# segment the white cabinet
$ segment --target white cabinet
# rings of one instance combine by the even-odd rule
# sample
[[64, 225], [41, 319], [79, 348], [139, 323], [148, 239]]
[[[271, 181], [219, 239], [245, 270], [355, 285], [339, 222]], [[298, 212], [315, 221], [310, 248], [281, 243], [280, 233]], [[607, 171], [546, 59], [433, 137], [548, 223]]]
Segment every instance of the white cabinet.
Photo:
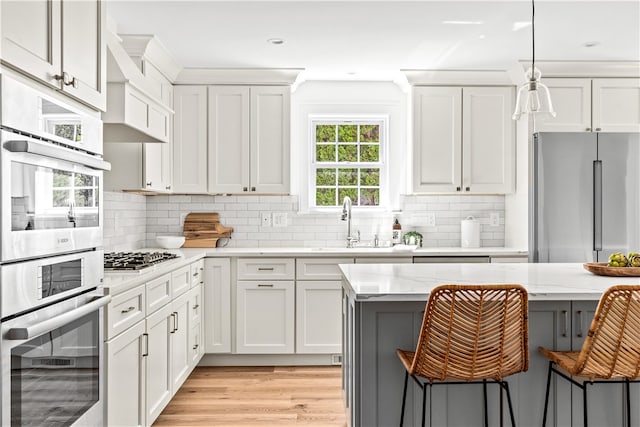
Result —
[[205, 347], [206, 353], [231, 353], [231, 292], [230, 259], [226, 258], [207, 258], [204, 262], [204, 301], [207, 308], [204, 312], [204, 317]]
[[193, 288], [204, 283], [204, 260], [202, 259], [195, 262], [190, 265], [190, 278], [191, 282], [190, 284], [191, 288]]
[[209, 117], [208, 121], [209, 141], [209, 191], [217, 193], [241, 193], [246, 192], [269, 193], [288, 193], [290, 170], [289, 166], [290, 114], [290, 88], [286, 86], [209, 86]]
[[295, 276], [295, 260], [292, 258], [242, 258], [237, 260], [237, 278], [241, 280], [293, 280]]
[[202, 299], [202, 285], [199, 284], [189, 291], [189, 341], [188, 345], [189, 357], [189, 364], [191, 368], [195, 367], [204, 354], [203, 336], [203, 317], [202, 312], [203, 308]]
[[413, 87], [414, 121], [414, 173], [413, 180], [415, 192], [486, 193], [508, 193], [514, 190], [515, 162], [515, 127], [510, 117], [514, 98], [513, 87]]
[[548, 78], [543, 81], [549, 88], [553, 105], [556, 112], [556, 118], [546, 117], [536, 123], [536, 130], [546, 132], [640, 132], [640, 79], [634, 78]]
[[171, 399], [172, 395], [171, 356], [171, 332], [174, 327], [174, 321], [173, 308], [171, 304], [167, 304], [156, 312], [148, 316], [146, 321], [147, 346], [145, 355], [146, 359], [146, 416], [146, 425], [151, 425]]
[[105, 348], [107, 360], [107, 397], [106, 401], [107, 417], [105, 425], [120, 426], [145, 426], [145, 408], [146, 356], [144, 352], [145, 340], [145, 321], [140, 321], [118, 336], [106, 342]]
[[3, 1], [1, 14], [2, 42], [0, 50], [3, 63], [19, 70], [100, 110], [104, 110], [106, 106], [106, 45], [104, 35], [106, 19], [106, 2], [99, 0], [76, 1], [68, 0], [47, 0], [45, 1]]
[[172, 142], [164, 143], [128, 143], [104, 142], [104, 158], [111, 163], [111, 170], [104, 173], [104, 186], [106, 191], [118, 191], [127, 190], [141, 192], [166, 193], [172, 190], [172, 152], [173, 146]]
[[171, 301], [172, 297], [172, 293], [171, 274], [169, 273], [151, 280], [146, 283], [146, 296], [145, 300], [147, 316]]
[[342, 289], [340, 280], [324, 281], [297, 281], [296, 286], [296, 353], [312, 353], [316, 354], [323, 353], [341, 353], [342, 341], [341, 327], [342, 319]]
[[171, 290], [172, 299], [174, 299], [180, 295], [187, 291], [191, 288], [191, 267], [192, 266], [188, 265], [176, 270], [171, 273]]
[[175, 86], [174, 91], [174, 103], [175, 113], [174, 117], [173, 174], [173, 191], [180, 193], [207, 193], [207, 88], [203, 86]]
[[295, 285], [293, 280], [287, 281], [279, 281], [265, 280], [263, 281], [238, 281], [236, 289], [236, 352], [240, 354], [256, 353], [261, 354], [273, 353], [282, 354], [294, 352], [294, 323]]
[[190, 372], [191, 363], [191, 353], [189, 349], [190, 321], [191, 314], [189, 305], [190, 301], [190, 294], [183, 294], [171, 303], [172, 314], [171, 312], [173, 325], [170, 331], [170, 338], [171, 356], [170, 358], [171, 370], [172, 396], [177, 391], [186, 379]]
[[114, 296], [106, 309], [106, 317], [105, 321], [106, 327], [106, 339], [110, 339], [129, 328], [136, 323], [144, 319], [146, 312], [146, 298], [145, 285], [143, 284], [129, 290]]

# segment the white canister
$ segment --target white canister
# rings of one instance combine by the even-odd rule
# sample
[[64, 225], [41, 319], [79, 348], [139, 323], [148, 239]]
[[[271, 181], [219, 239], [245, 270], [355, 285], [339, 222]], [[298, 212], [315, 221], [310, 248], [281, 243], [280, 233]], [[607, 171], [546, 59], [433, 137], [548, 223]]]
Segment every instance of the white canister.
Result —
[[461, 221], [461, 247], [466, 248], [476, 248], [480, 247], [480, 222], [472, 216], [468, 216], [467, 218]]

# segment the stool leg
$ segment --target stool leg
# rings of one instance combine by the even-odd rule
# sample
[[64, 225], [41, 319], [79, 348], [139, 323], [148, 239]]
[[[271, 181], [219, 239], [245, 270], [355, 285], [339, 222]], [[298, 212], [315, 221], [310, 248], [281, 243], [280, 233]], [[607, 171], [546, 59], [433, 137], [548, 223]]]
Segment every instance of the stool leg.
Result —
[[403, 394], [401, 411], [400, 422], [400, 427], [403, 427], [403, 423], [404, 417], [406, 398], [407, 388], [408, 377], [409, 375], [407, 370], [405, 373], [404, 385], [404, 389]]
[[515, 419], [510, 396], [510, 392], [509, 388], [508, 383], [507, 381], [503, 381], [504, 386], [506, 391], [508, 404], [509, 408], [511, 423], [512, 427], [515, 427]]
[[499, 407], [500, 411], [500, 427], [503, 427], [503, 389], [502, 382], [499, 382], [500, 394], [500, 403]]
[[630, 403], [631, 405], [630, 396], [630, 383], [629, 379], [625, 379], [626, 392], [627, 408], [627, 427], [631, 427], [631, 418]]
[[487, 380], [483, 378], [483, 392], [484, 412], [484, 427], [488, 427], [489, 426], [488, 422], [488, 418], [487, 393]]
[[546, 427], [546, 422], [548, 406], [549, 395], [550, 389], [550, 385], [552, 370], [553, 362], [549, 362], [548, 372], [547, 379], [546, 390], [544, 408], [542, 427]]

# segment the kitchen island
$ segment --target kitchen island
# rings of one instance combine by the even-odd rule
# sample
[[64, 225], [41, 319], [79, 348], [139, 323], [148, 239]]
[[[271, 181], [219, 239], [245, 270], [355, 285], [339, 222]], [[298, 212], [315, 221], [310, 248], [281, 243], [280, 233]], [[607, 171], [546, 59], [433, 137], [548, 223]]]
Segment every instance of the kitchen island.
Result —
[[[530, 362], [528, 372], [508, 377], [518, 426], [541, 426], [548, 361], [536, 350], [540, 346], [562, 350], [580, 350], [601, 294], [609, 287], [618, 284], [640, 284], [639, 277], [612, 277], [596, 276], [584, 270], [581, 264], [422, 264], [340, 265], [343, 276], [343, 382], [349, 426], [384, 426], [399, 425], [404, 369], [395, 354], [396, 348], [415, 349], [426, 302], [432, 289], [441, 284], [519, 283], [529, 292], [529, 342]], [[482, 425], [482, 388], [474, 386], [455, 386], [441, 385], [432, 388], [427, 404], [427, 413], [433, 425], [442, 426]], [[621, 384], [596, 386], [589, 389], [589, 425], [606, 426], [623, 426], [624, 393]], [[582, 425], [581, 393], [572, 389], [566, 381], [556, 381], [552, 386], [548, 425], [563, 426]], [[405, 417], [405, 426], [420, 425], [421, 391], [410, 382]], [[489, 425], [498, 425], [498, 387], [489, 387]], [[632, 425], [640, 425], [640, 405], [635, 404], [640, 388], [632, 385]]]

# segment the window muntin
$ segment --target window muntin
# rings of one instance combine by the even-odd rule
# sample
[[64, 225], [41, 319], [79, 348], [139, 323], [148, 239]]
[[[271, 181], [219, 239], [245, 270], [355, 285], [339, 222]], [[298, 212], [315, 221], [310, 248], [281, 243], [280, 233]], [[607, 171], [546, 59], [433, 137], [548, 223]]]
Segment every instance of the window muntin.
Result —
[[380, 207], [384, 189], [382, 184], [385, 170], [383, 158], [385, 143], [384, 120], [379, 120], [312, 120], [313, 150], [311, 200], [312, 207], [320, 208], [340, 206], [345, 196], [350, 196], [354, 206], [367, 207]]

